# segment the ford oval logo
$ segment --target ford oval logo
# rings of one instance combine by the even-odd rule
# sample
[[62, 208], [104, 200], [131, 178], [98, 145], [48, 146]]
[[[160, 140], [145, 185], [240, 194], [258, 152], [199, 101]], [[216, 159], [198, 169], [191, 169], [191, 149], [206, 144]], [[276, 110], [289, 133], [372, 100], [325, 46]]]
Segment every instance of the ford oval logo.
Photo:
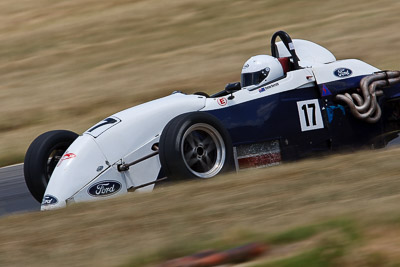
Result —
[[117, 193], [121, 188], [122, 187], [121, 183], [120, 183], [116, 181], [101, 181], [91, 186], [88, 190], [88, 194], [94, 197], [98, 197], [107, 196]]
[[43, 199], [41, 204], [44, 205], [53, 205], [57, 203], [58, 203], [58, 202], [57, 198], [51, 195], [45, 195]]
[[352, 75], [352, 70], [351, 70], [347, 68], [339, 68], [334, 70], [334, 75], [341, 78], [343, 77], [347, 77]]

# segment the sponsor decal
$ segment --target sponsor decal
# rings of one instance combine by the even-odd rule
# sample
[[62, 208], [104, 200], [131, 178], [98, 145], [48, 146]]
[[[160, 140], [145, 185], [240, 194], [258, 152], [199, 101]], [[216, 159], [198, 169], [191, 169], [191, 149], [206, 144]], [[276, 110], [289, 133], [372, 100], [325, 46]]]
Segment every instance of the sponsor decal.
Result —
[[[328, 106], [326, 109], [329, 123], [331, 123], [333, 121], [335, 113], [335, 109], [336, 111], [337, 109], [341, 111], [343, 116], [347, 115], [346, 114], [346, 112], [344, 106], [340, 105], [336, 105], [338, 106]], [[337, 113], [337, 115], [339, 114], [341, 113]]]
[[88, 190], [88, 194], [94, 197], [98, 197], [109, 196], [114, 194], [118, 192], [122, 187], [121, 183], [116, 181], [101, 181], [91, 186]]
[[76, 157], [77, 156], [73, 153], [69, 153], [67, 150], [65, 153], [59, 161], [57, 165], [57, 167], [61, 165], [64, 160], [66, 160], [71, 159]]
[[57, 203], [58, 203], [58, 199], [55, 197], [51, 195], [45, 195], [43, 198], [41, 205], [53, 205]]
[[341, 78], [343, 77], [347, 77], [352, 75], [352, 70], [351, 70], [347, 68], [337, 68], [339, 69], [335, 69], [333, 73], [334, 73], [334, 75]]
[[242, 69], [247, 69], [249, 66], [249, 64], [245, 64]]
[[323, 84], [322, 87], [322, 96], [327, 96], [332, 95], [332, 94], [328, 88], [327, 88], [325, 84]]
[[266, 90], [274, 87], [279, 86], [279, 83], [274, 83], [276, 84], [269, 85], [265, 87], [263, 87], [258, 90], [260, 93], [266, 91]]
[[227, 103], [227, 99], [225, 98], [219, 98], [218, 100], [217, 98], [217, 103], [221, 106], [225, 106]]

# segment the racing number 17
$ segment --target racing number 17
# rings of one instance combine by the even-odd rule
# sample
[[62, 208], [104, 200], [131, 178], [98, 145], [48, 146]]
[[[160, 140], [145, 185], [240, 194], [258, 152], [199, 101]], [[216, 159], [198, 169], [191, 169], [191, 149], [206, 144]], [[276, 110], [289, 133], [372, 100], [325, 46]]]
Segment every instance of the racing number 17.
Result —
[[300, 122], [301, 130], [302, 132], [306, 131], [319, 129], [324, 128], [324, 124], [319, 104], [318, 99], [311, 99], [303, 101], [298, 101], [297, 104], [299, 118]]
[[309, 127], [310, 125], [309, 116], [307, 111], [311, 109], [312, 115], [312, 124], [314, 127], [317, 123], [316, 121], [315, 104], [313, 103], [311, 104], [306, 104], [302, 105], [301, 109], [303, 110], [306, 122], [306, 126]]

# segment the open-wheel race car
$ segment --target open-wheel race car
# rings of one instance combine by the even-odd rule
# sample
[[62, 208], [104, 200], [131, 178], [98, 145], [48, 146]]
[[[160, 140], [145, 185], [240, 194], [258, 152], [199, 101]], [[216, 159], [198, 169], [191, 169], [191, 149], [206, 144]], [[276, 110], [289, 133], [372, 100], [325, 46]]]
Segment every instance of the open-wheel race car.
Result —
[[[296, 39], [292, 41], [287, 33], [280, 31], [273, 34], [271, 42], [272, 56], [262, 55], [251, 57], [243, 66], [240, 82], [228, 84], [225, 89], [210, 96], [204, 93], [186, 94], [177, 91], [168, 96], [133, 107], [115, 114], [94, 125], [81, 135], [68, 131], [60, 130], [47, 132], [34, 139], [27, 152], [24, 163], [25, 180], [31, 193], [42, 205], [42, 210], [63, 207], [71, 203], [120, 195], [132, 191], [150, 191], [159, 181], [198, 178], [211, 178], [221, 173], [245, 168], [268, 166], [326, 152], [365, 147], [382, 147], [396, 141], [400, 127], [400, 73], [396, 71], [382, 71], [362, 61], [354, 59], [337, 60], [331, 52], [321, 46], [309, 41]], [[282, 40], [276, 43], [278, 37]]]

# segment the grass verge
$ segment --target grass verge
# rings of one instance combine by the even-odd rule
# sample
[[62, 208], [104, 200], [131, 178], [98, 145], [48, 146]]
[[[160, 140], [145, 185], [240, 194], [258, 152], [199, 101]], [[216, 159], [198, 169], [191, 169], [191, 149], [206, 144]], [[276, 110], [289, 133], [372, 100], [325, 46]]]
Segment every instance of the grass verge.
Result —
[[270, 253], [260, 260], [265, 264], [282, 260], [284, 264], [292, 258], [294, 262], [303, 258], [314, 258], [315, 262], [328, 262], [339, 263], [344, 266], [370, 266], [371, 261], [388, 265], [400, 263], [400, 228], [398, 206], [400, 198], [399, 165], [400, 149], [369, 151], [307, 160], [264, 169], [250, 170], [205, 181], [190, 181], [159, 188], [151, 193], [133, 193], [118, 198], [95, 202], [77, 204], [61, 210], [9, 216], [0, 219], [0, 265], [18, 265], [41, 266], [45, 265], [70, 266], [78, 263], [83, 266], [153, 266], [165, 260], [193, 253], [205, 249], [226, 249], [249, 242], [264, 242], [271, 246]]

